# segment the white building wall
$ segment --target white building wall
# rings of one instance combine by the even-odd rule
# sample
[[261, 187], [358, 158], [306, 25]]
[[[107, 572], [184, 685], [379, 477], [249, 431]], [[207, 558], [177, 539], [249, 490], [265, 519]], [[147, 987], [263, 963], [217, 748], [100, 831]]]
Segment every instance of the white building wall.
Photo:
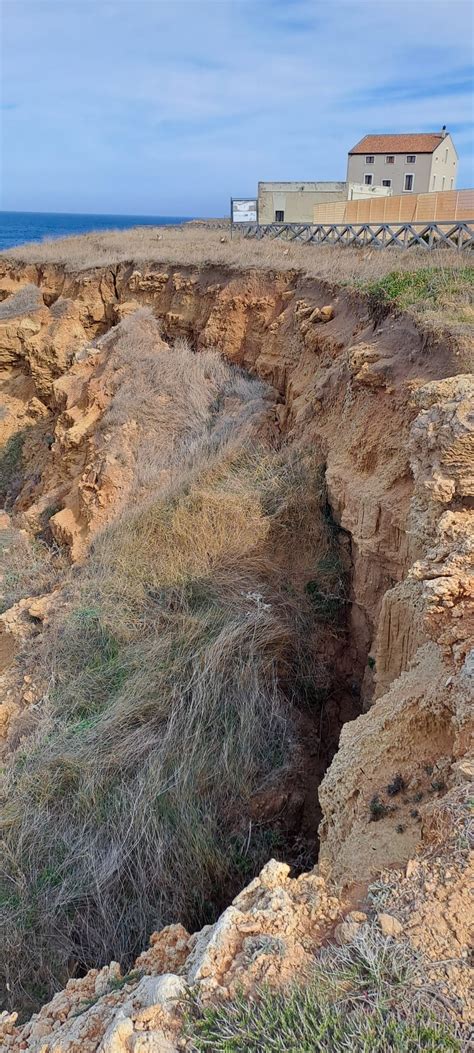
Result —
[[430, 174], [430, 182], [429, 191], [446, 191], [456, 189], [458, 159], [456, 151], [450, 135], [447, 135], [441, 144], [433, 153]]
[[[349, 155], [348, 162], [348, 182], [365, 183], [365, 175], [372, 175], [373, 186], [383, 186], [384, 181], [390, 181], [390, 188], [393, 196], [405, 193], [405, 174], [413, 174], [413, 192], [417, 193], [428, 192], [430, 182], [432, 158], [432, 154], [416, 154], [415, 163], [407, 163], [407, 153], [402, 154], [366, 155]], [[369, 164], [366, 160], [366, 156], [374, 156], [374, 162]], [[389, 155], [394, 157], [393, 163], [386, 162]]]

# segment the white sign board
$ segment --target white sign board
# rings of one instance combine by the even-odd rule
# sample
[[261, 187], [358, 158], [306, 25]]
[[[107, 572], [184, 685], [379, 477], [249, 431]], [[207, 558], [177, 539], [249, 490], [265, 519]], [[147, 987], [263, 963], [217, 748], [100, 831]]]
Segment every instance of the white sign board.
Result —
[[231, 219], [232, 223], [246, 222], [253, 223], [257, 223], [257, 201], [254, 199], [232, 199], [231, 204]]

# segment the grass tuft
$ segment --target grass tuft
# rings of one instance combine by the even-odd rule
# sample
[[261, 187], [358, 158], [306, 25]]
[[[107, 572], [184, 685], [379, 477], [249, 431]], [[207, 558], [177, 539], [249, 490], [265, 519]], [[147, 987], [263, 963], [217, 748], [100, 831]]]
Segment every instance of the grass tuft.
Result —
[[321, 953], [310, 976], [280, 991], [262, 987], [250, 997], [241, 992], [234, 999], [219, 1005], [205, 1006], [191, 993], [187, 1025], [187, 1032], [191, 1050], [197, 1053], [211, 1050], [215, 1053], [419, 1053], [460, 1053], [461, 1045], [448, 1021], [440, 1018], [437, 1003], [414, 986], [421, 965], [409, 947], [381, 937], [374, 929], [367, 928], [352, 944], [344, 948], [329, 947]]
[[452, 314], [458, 322], [473, 323], [473, 310], [474, 266], [461, 266], [456, 269], [439, 266], [430, 266], [408, 271], [394, 270], [373, 281], [362, 283], [368, 295], [370, 307], [375, 319], [380, 320], [394, 307], [400, 310], [425, 313], [442, 310], [446, 322]]

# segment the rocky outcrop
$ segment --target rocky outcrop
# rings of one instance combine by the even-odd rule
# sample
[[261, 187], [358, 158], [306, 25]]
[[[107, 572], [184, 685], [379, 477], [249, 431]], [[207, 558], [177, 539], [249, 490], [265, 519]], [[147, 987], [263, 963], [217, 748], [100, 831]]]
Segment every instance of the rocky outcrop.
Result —
[[[13, 509], [23, 525], [38, 531], [45, 509], [54, 505], [50, 531], [77, 558], [83, 558], [91, 539], [126, 499], [136, 443], [135, 420], [109, 428], [102, 427], [117, 382], [112, 343], [102, 334], [139, 308], [149, 305], [161, 327], [164, 341], [157, 341], [157, 353], [165, 353], [165, 343], [186, 335], [197, 352], [215, 348], [233, 362], [258, 375], [275, 389], [272, 428], [296, 448], [317, 448], [324, 462], [329, 508], [351, 565], [350, 638], [338, 661], [368, 711], [343, 727], [339, 749], [318, 791], [322, 812], [320, 874], [295, 880], [271, 869], [239, 897], [217, 925], [195, 937], [172, 933], [185, 959], [172, 965], [160, 956], [160, 972], [171, 972], [227, 996], [238, 978], [284, 977], [287, 959], [272, 952], [271, 967], [252, 939], [284, 939], [292, 969], [304, 962], [307, 940], [310, 952], [342, 922], [346, 899], [337, 900], [328, 889], [364, 887], [387, 866], [401, 867], [417, 852], [425, 820], [456, 782], [458, 765], [472, 747], [474, 584], [472, 376], [457, 374], [457, 359], [449, 344], [433, 346], [430, 353], [410, 321], [389, 316], [376, 329], [363, 301], [294, 272], [230, 274], [217, 268], [119, 266], [76, 276], [57, 268], [4, 268], [4, 292], [40, 283], [42, 294], [23, 316], [8, 316], [0, 324], [0, 352], [11, 381], [28, 387], [12, 394], [11, 435], [27, 405], [38, 477], [24, 479]], [[110, 992], [99, 997], [100, 1028], [91, 1007], [71, 1025], [75, 994], [59, 1027], [74, 1030], [71, 1045], [44, 1048], [95, 1051], [113, 1022], [120, 999]], [[141, 995], [119, 1022], [117, 1049], [141, 1049]], [[163, 1033], [159, 1041], [175, 1041], [173, 1015], [163, 1023], [162, 1008], [150, 1028]], [[351, 916], [348, 927], [362, 923]]]

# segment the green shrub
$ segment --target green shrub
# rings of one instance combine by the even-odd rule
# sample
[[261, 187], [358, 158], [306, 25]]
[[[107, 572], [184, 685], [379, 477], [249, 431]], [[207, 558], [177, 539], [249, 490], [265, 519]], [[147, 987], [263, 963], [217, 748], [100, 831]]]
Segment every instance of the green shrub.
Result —
[[369, 807], [371, 821], [377, 821], [385, 817], [389, 813], [389, 809], [382, 800], [381, 802], [379, 795], [375, 794], [371, 799]]
[[276, 992], [262, 986], [252, 997], [239, 994], [232, 1000], [218, 1005], [204, 1006], [191, 994], [187, 1030], [193, 1051], [219, 1053], [420, 1053], [460, 1053], [461, 1046], [449, 1025], [437, 1016], [435, 1000], [422, 1001], [413, 981], [420, 966], [410, 949], [383, 938], [374, 930], [368, 930], [353, 944], [345, 948], [330, 947], [321, 954], [310, 977]]
[[394, 306], [402, 310], [412, 309], [425, 311], [456, 302], [459, 310], [463, 302], [467, 305], [472, 304], [472, 292], [474, 285], [474, 266], [464, 266], [456, 270], [440, 267], [426, 267], [411, 271], [393, 271], [377, 280], [364, 285], [369, 301], [370, 308], [375, 319], [380, 320]]

